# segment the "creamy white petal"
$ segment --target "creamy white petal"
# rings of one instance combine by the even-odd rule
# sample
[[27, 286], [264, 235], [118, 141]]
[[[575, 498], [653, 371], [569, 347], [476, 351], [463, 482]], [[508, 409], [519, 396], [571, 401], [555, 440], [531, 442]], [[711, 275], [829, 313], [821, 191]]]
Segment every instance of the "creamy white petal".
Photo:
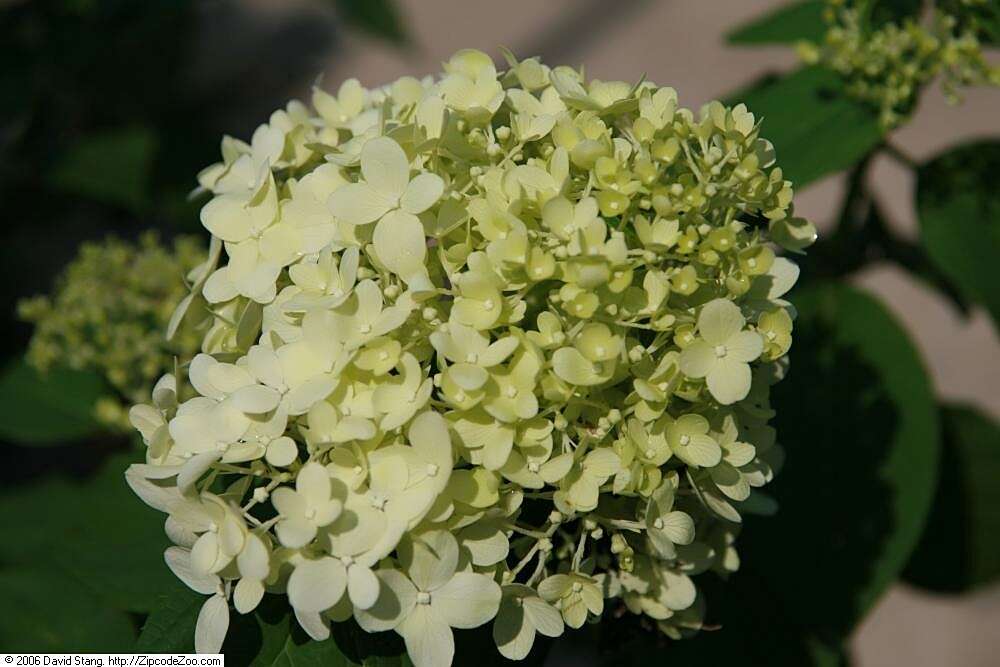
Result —
[[177, 484], [178, 490], [182, 493], [189, 493], [194, 485], [222, 456], [221, 452], [215, 451], [196, 455], [187, 461], [181, 468], [177, 476]]
[[564, 632], [564, 624], [561, 616], [557, 609], [539, 597], [529, 596], [523, 599], [522, 604], [526, 616], [539, 633], [549, 637], [558, 637]]
[[202, 654], [213, 654], [220, 653], [229, 625], [229, 608], [226, 598], [220, 595], [212, 595], [203, 605], [198, 616], [195, 632], [195, 652]]
[[265, 590], [262, 581], [255, 579], [244, 578], [239, 580], [233, 590], [233, 603], [235, 608], [239, 613], [244, 614], [252, 612], [259, 604], [264, 594]]
[[333, 606], [341, 599], [347, 584], [347, 575], [345, 567], [338, 559], [324, 557], [316, 560], [308, 560], [296, 565], [288, 581], [287, 591], [290, 603], [295, 608], [304, 612], [321, 612]]
[[348, 593], [354, 606], [359, 609], [367, 609], [372, 607], [376, 602], [379, 596], [380, 582], [371, 569], [360, 564], [354, 564], [348, 568]]
[[330, 628], [329, 624], [321, 614], [316, 612], [307, 612], [297, 609], [293, 609], [298, 623], [309, 636], [316, 641], [324, 641], [330, 637]]
[[522, 660], [529, 654], [534, 642], [536, 632], [534, 627], [525, 615], [523, 607], [512, 600], [505, 601], [501, 606], [493, 625], [493, 637], [498, 650], [502, 655], [510, 660]]
[[493, 580], [485, 575], [469, 572], [458, 572], [446, 583], [431, 594], [431, 607], [452, 627], [467, 629], [477, 627], [491, 620], [497, 613], [501, 598], [501, 589]]
[[437, 174], [423, 173], [416, 177], [407, 185], [400, 202], [401, 209], [409, 213], [416, 214], [422, 213], [439, 200], [444, 190], [444, 182]]
[[750, 362], [755, 360], [760, 356], [763, 351], [763, 340], [760, 334], [753, 331], [743, 331], [734, 335], [728, 339], [725, 345], [727, 352], [727, 357], [742, 362]]
[[416, 587], [422, 591], [433, 591], [450, 580], [457, 567], [459, 554], [458, 544], [454, 536], [446, 530], [432, 530], [410, 537], [399, 545], [400, 559]]
[[385, 267], [405, 281], [411, 276], [425, 273], [426, 243], [424, 228], [417, 216], [396, 209], [386, 214], [376, 225], [373, 236], [373, 242], [376, 255]]
[[713, 347], [704, 340], [696, 340], [680, 352], [679, 365], [682, 372], [689, 377], [696, 378], [705, 377], [714, 367], [718, 358]]
[[359, 625], [367, 632], [378, 632], [395, 629], [403, 619], [407, 617], [415, 605], [417, 590], [406, 576], [397, 570], [383, 569], [375, 573], [381, 583], [378, 596], [375, 603], [368, 609], [355, 608], [354, 615]]
[[746, 363], [726, 358], [718, 361], [706, 377], [707, 386], [713, 397], [720, 403], [724, 405], [729, 405], [747, 397], [751, 386], [752, 375], [749, 367]]
[[366, 142], [361, 152], [361, 170], [365, 180], [369, 185], [385, 197], [393, 198], [396, 202], [403, 194], [409, 180], [409, 161], [404, 151], [397, 142], [387, 137], [377, 137]]
[[352, 225], [361, 225], [370, 223], [379, 219], [395, 206], [395, 201], [381, 193], [366, 183], [354, 183], [343, 186], [330, 195], [327, 205], [332, 214], [341, 221]]
[[698, 328], [701, 335], [712, 346], [725, 344], [728, 339], [743, 329], [745, 320], [738, 306], [731, 301], [722, 298], [712, 300], [703, 306], [698, 318]]
[[191, 564], [191, 551], [175, 546], [167, 548], [164, 554], [164, 559], [169, 568], [183, 583], [196, 592], [203, 594], [214, 594], [219, 588], [220, 580], [217, 575], [196, 571]]
[[409, 657], [416, 667], [442, 667], [451, 665], [454, 657], [454, 641], [453, 632], [446, 622], [435, 613], [431, 605], [416, 605], [396, 630], [404, 639]]
[[275, 389], [261, 385], [250, 385], [237, 390], [231, 397], [233, 406], [242, 411], [249, 414], [262, 414], [270, 411], [277, 407], [281, 396]]

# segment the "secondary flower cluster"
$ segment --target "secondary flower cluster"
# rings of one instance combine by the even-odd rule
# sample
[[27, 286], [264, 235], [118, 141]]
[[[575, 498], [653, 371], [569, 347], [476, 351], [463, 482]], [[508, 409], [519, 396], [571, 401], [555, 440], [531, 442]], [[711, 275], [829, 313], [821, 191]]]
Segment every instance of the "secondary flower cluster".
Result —
[[127, 481], [146, 502], [167, 513], [168, 565], [194, 590], [211, 595], [200, 614], [195, 642], [200, 651], [217, 651], [227, 631], [230, 603], [241, 614], [255, 609], [265, 591], [286, 595], [301, 626], [318, 641], [330, 636], [329, 622], [353, 618], [366, 632], [396, 631], [417, 667], [451, 664], [455, 629], [490, 623], [499, 652], [512, 660], [526, 657], [538, 632], [550, 638], [600, 616], [608, 605], [643, 616], [672, 638], [698, 630], [704, 607], [691, 576], [711, 570], [724, 575], [739, 567], [734, 544], [743, 512], [771, 512], [774, 502], [760, 492], [781, 462], [767, 398], [791, 343], [792, 311], [782, 297], [798, 277], [795, 264], [774, 254], [774, 244], [798, 252], [815, 239], [811, 224], [792, 215], [792, 191], [750, 111], [713, 102], [696, 115], [678, 106], [674, 90], [649, 83], [586, 81], [576, 70], [508, 57], [506, 72], [480, 51], [455, 53], [438, 79], [404, 78], [372, 91], [349, 79], [335, 95], [315, 88], [311, 108], [294, 101], [255, 131], [249, 143], [225, 138], [222, 161], [201, 172], [200, 186], [212, 195], [200, 216], [213, 237], [209, 261], [195, 273], [192, 291], [216, 312], [199, 354], [183, 369], [198, 396], [177, 404], [181, 378], [168, 374], [131, 417], [148, 446], [147, 463], [130, 467]]
[[967, 12], [972, 20], [976, 6], [985, 4], [984, 0], [963, 0], [953, 9], [963, 15], [935, 11], [927, 26], [915, 18], [906, 18], [901, 24], [890, 22], [877, 29], [865, 27], [863, 3], [852, 0], [827, 0], [824, 17], [829, 27], [822, 44], [803, 43], [799, 45], [800, 54], [808, 63], [821, 63], [839, 72], [846, 80], [850, 94], [878, 108], [882, 125], [888, 130], [900, 124], [912, 112], [922, 87], [940, 75], [943, 91], [951, 102], [958, 102], [960, 88], [977, 85], [1000, 85], [1000, 68], [990, 65], [983, 56], [974, 21], [961, 20]]
[[27, 362], [43, 373], [56, 366], [95, 371], [105, 378], [114, 393], [100, 399], [95, 407], [95, 417], [107, 427], [118, 430], [131, 430], [126, 412], [133, 403], [149, 401], [151, 384], [162, 374], [173, 367], [175, 354], [189, 357], [198, 350], [200, 336], [189, 328], [167, 345], [162, 334], [174, 309], [188, 291], [182, 282], [185, 274], [204, 260], [204, 253], [196, 237], [180, 237], [167, 248], [150, 232], [134, 243], [111, 237], [102, 242], [89, 242], [82, 245], [77, 256], [58, 279], [52, 296], [39, 296], [23, 300], [18, 305], [20, 318], [36, 325], [27, 354]]

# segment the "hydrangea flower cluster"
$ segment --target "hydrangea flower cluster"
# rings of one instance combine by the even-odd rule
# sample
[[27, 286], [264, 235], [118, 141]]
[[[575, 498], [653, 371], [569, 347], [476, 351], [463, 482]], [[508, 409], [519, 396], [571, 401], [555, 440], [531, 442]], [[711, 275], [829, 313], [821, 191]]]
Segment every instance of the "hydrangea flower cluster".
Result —
[[95, 407], [95, 418], [110, 429], [129, 431], [128, 409], [132, 404], [150, 400], [150, 386], [165, 372], [173, 368], [175, 356], [190, 357], [199, 349], [201, 334], [189, 326], [168, 344], [162, 334], [174, 309], [188, 291], [183, 282], [185, 275], [204, 261], [205, 255], [196, 236], [178, 237], [171, 247], [164, 246], [154, 233], [146, 233], [135, 243], [111, 237], [101, 242], [84, 242], [75, 258], [58, 278], [52, 296], [38, 296], [23, 300], [18, 305], [20, 318], [36, 326], [25, 358], [43, 374], [56, 366], [98, 372], [116, 393], [100, 398]]
[[[800, 56], [809, 64], [820, 63], [835, 70], [846, 79], [849, 94], [878, 108], [881, 125], [888, 129], [894, 128], [906, 119], [914, 107], [922, 87], [940, 75], [942, 88], [950, 102], [958, 103], [960, 87], [979, 85], [1000, 85], [1000, 67], [990, 65], [983, 56], [974, 21], [965, 21], [963, 16], [935, 10], [927, 26], [915, 18], [907, 18], [900, 24], [890, 22], [875, 30], [865, 27], [862, 19], [865, 3], [848, 0], [827, 0], [824, 17], [829, 27], [822, 44], [804, 42], [799, 45]], [[953, 10], [971, 14], [984, 0], [963, 0]]]
[[[704, 606], [691, 577], [709, 570], [724, 574], [739, 567], [734, 544], [743, 512], [770, 512], [774, 502], [760, 492], [781, 462], [767, 398], [791, 343], [792, 309], [782, 297], [798, 278], [796, 264], [775, 254], [775, 246], [798, 252], [815, 239], [813, 226], [792, 214], [792, 190], [747, 108], [709, 104], [697, 115], [678, 106], [675, 90], [647, 82], [587, 81], [575, 70], [508, 56], [504, 72], [483, 52], [456, 52], [439, 78], [404, 78], [372, 91], [349, 79], [335, 95], [316, 87], [310, 107], [294, 101], [255, 131], [249, 143], [225, 138], [221, 161], [200, 173], [201, 187], [213, 195], [200, 213], [213, 247], [192, 289], [216, 314], [199, 354], [182, 367], [198, 395], [178, 404], [179, 375], [166, 375], [131, 416], [148, 446], [147, 463], [131, 466], [126, 477], [138, 496], [167, 514], [168, 564], [192, 589], [210, 595], [199, 617], [195, 643], [200, 651], [217, 651], [227, 631], [230, 602], [239, 614], [253, 611], [265, 591], [286, 595], [299, 623], [317, 641], [330, 636], [330, 622], [353, 618], [366, 632], [396, 631], [417, 667], [451, 664], [454, 630], [489, 624], [501, 655], [524, 659], [538, 634], [553, 637], [599, 617], [608, 606], [645, 617], [672, 638], [698, 630]], [[216, 267], [224, 245], [228, 261]]]

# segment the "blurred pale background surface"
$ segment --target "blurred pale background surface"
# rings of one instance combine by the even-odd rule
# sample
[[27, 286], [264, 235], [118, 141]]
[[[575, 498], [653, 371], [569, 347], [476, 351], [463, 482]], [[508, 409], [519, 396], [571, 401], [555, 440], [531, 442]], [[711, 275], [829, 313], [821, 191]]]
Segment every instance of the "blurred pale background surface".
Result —
[[[766, 73], [790, 69], [797, 64], [792, 50], [780, 47], [735, 48], [724, 45], [724, 35], [730, 28], [783, 4], [786, 0], [546, 0], [508, 0], [501, 2], [430, 0], [397, 0], [415, 48], [398, 52], [376, 41], [345, 33], [330, 54], [316, 54], [317, 73], [323, 69], [326, 87], [334, 88], [345, 78], [358, 77], [364, 85], [376, 85], [406, 74], [421, 75], [440, 70], [440, 63], [458, 48], [476, 47], [499, 57], [498, 46], [507, 46], [520, 56], [540, 55], [549, 64], [585, 65], [590, 77], [635, 80], [641, 73], [657, 83], [676, 87], [683, 105], [696, 109], [705, 102], [728, 93]], [[913, 667], [984, 667], [1000, 663], [1000, 587], [953, 599], [936, 597], [899, 585], [883, 599], [852, 640], [856, 666], [863, 667], [906, 665]], [[881, 297], [908, 328], [933, 375], [940, 396], [970, 403], [1000, 418], [1000, 342], [987, 315], [976, 311], [967, 319], [946, 301], [891, 265], [867, 268], [855, 281]], [[1000, 90], [970, 90], [962, 107], [949, 107], [935, 89], [926, 94], [916, 118], [893, 137], [893, 142], [917, 160], [925, 160], [952, 144], [1000, 132]], [[895, 228], [912, 238], [918, 234], [913, 205], [914, 180], [891, 160], [880, 157], [873, 174], [874, 190]], [[283, 22], [302, 21], [305, 16], [329, 23], [331, 16], [307, 0], [244, 0], [240, 5], [253, 23], [274, 33]], [[827, 230], [843, 192], [843, 178], [834, 175], [796, 194], [797, 210]], [[288, 81], [288, 95], [306, 95], [311, 79]]]

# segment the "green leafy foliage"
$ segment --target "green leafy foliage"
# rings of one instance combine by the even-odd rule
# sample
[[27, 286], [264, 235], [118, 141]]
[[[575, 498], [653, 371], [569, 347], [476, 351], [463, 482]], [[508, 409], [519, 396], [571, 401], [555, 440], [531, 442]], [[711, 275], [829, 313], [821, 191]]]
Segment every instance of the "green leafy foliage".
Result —
[[918, 169], [917, 208], [922, 238], [930, 259], [967, 300], [983, 305], [991, 314], [995, 322], [1000, 323], [1000, 291], [996, 287], [995, 267], [1000, 251], [1000, 193], [996, 186], [997, 175], [1000, 171], [1000, 141], [992, 140], [972, 143], [948, 151], [925, 164]]
[[961, 406], [947, 406], [942, 410], [943, 446], [940, 478], [931, 513], [923, 537], [906, 570], [905, 578], [910, 582], [936, 592], [960, 592], [994, 582], [1000, 574], [1000, 487], [1000, 426], [993, 420], [972, 408]]
[[[826, 32], [826, 25], [823, 19], [825, 0], [803, 0], [785, 5], [732, 31], [727, 38], [729, 43], [739, 45], [788, 44], [803, 40], [816, 43], [822, 41]], [[898, 21], [907, 16], [915, 15], [920, 9], [921, 4], [919, 0], [880, 0], [866, 3], [865, 23], [874, 28], [890, 21]]]
[[149, 178], [156, 150], [156, 136], [146, 128], [136, 127], [119, 129], [87, 136], [73, 146], [57, 161], [49, 178], [54, 188], [73, 194], [91, 198], [109, 204], [122, 206], [140, 213], [149, 202]]
[[176, 586], [176, 580], [163, 561], [162, 554], [168, 543], [162, 529], [162, 520], [156, 512], [136, 500], [124, 480], [124, 469], [137, 458], [130, 453], [111, 457], [96, 475], [81, 483], [59, 478], [50, 478], [36, 484], [5, 489], [0, 495], [0, 514], [4, 517], [6, 530], [18, 538], [0, 540], [0, 562], [37, 566], [61, 573], [89, 591], [89, 596], [104, 603], [109, 608], [140, 612], [148, 611], [158, 595]]
[[830, 647], [819, 641], [806, 630], [802, 621], [768, 588], [759, 574], [741, 568], [740, 575], [727, 581], [715, 580], [713, 587], [706, 586], [713, 603], [709, 611], [713, 625], [682, 641], [671, 640], [640, 624], [629, 615], [593, 626], [582, 638], [562, 639], [554, 649], [559, 664], [570, 664], [597, 656], [596, 664], [608, 667], [667, 663], [687, 667], [715, 667], [728, 664], [763, 665], [786, 665], [798, 667], [845, 667], [848, 663], [841, 646]]
[[1000, 43], [1000, 3], [989, 1], [971, 5], [964, 0], [946, 0], [938, 3], [942, 9], [958, 17], [960, 28], [970, 28], [982, 44], [994, 46]]
[[785, 43], [793, 43], [799, 40], [820, 41], [826, 29], [822, 19], [824, 0], [807, 0], [784, 5], [732, 31], [727, 37], [728, 42], [732, 44], [747, 45]]
[[335, 0], [336, 6], [342, 18], [348, 23], [372, 35], [396, 44], [406, 44], [409, 39], [398, 11], [393, 0]]
[[864, 11], [867, 24], [874, 29], [890, 22], [899, 22], [908, 17], [916, 16], [921, 10], [924, 4], [921, 0], [872, 0], [864, 4]]
[[43, 376], [20, 359], [6, 366], [0, 377], [0, 437], [25, 445], [48, 445], [84, 437], [97, 432], [98, 426], [92, 411], [95, 402], [106, 390], [100, 377], [93, 373], [63, 369], [55, 369]]
[[199, 611], [205, 600], [205, 596], [198, 594], [176, 581], [177, 585], [168, 592], [157, 596], [153, 607], [143, 626], [135, 647], [136, 652], [153, 653], [192, 653], [194, 649], [194, 634]]
[[806, 631], [831, 646], [838, 646], [904, 567], [921, 533], [933, 494], [939, 445], [937, 411], [928, 379], [919, 356], [903, 330], [874, 298], [844, 285], [826, 284], [800, 291], [793, 299], [799, 311], [788, 379], [775, 387], [773, 399], [779, 441], [786, 446], [787, 463], [773, 486], [781, 508], [776, 516], [749, 523], [741, 538], [741, 550], [748, 577], [759, 576], [766, 591], [783, 602], [787, 615]]
[[133, 631], [131, 622], [126, 614], [103, 604], [93, 591], [71, 575], [39, 565], [0, 568], [0, 648], [0, 652], [58, 653], [63, 652], [121, 652], [127, 649], [132, 639]]
[[877, 117], [864, 105], [846, 97], [839, 76], [833, 72], [819, 67], [807, 67], [775, 80], [767, 80], [731, 98], [744, 102], [757, 117], [763, 119], [762, 135], [772, 141], [786, 177], [792, 180], [795, 187], [800, 188], [828, 174], [848, 168], [877, 146], [882, 137]]

